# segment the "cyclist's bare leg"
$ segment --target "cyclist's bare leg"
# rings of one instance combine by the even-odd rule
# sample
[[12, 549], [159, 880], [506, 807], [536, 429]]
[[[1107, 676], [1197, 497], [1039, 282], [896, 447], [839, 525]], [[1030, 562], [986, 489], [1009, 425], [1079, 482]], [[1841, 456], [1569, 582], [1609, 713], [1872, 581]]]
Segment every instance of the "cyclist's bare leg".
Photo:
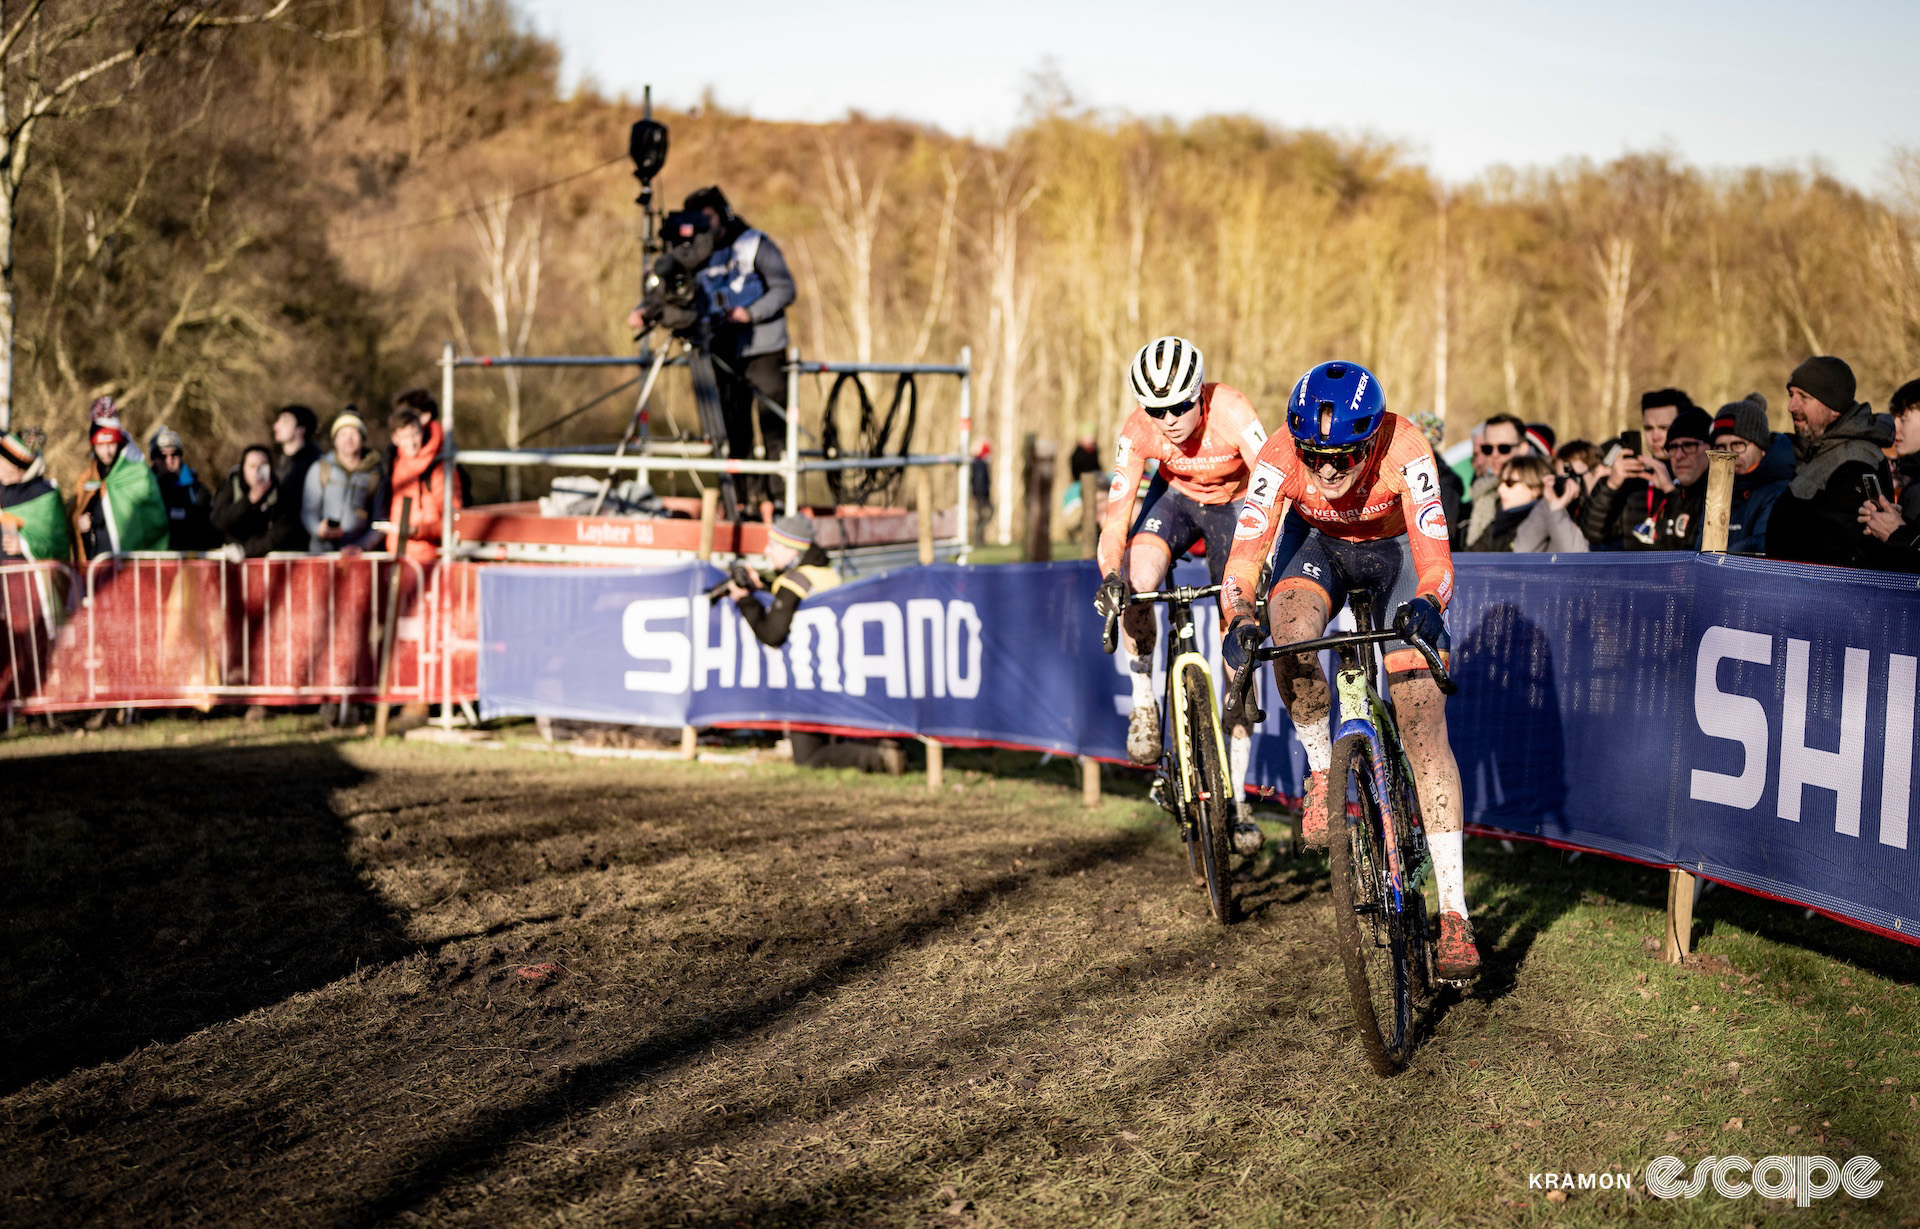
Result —
[[[1129, 606], [1121, 616], [1122, 641], [1127, 653], [1133, 715], [1129, 719], [1128, 758], [1145, 765], [1159, 759], [1160, 735], [1160, 713], [1153, 683], [1153, 658], [1157, 637], [1155, 612], [1151, 606]], [[1128, 548], [1124, 566], [1129, 587], [1134, 593], [1159, 590], [1172, 562], [1168, 551], [1150, 536]]]
[[[1399, 730], [1413, 772], [1438, 888], [1443, 927], [1456, 925], [1445, 920], [1450, 913], [1463, 920], [1469, 916], [1464, 894], [1462, 788], [1458, 767], [1449, 742], [1444, 698], [1433, 679], [1424, 672], [1395, 677], [1389, 681]], [[1471, 930], [1462, 925], [1464, 952], [1453, 952], [1452, 959], [1457, 962], [1471, 954]], [[1479, 960], [1474, 955], [1451, 972], [1469, 976]], [[1443, 961], [1449, 955], [1443, 931]]]
[[[1331, 742], [1328, 720], [1331, 705], [1329, 685], [1316, 653], [1274, 658], [1275, 684], [1307, 755], [1309, 770], [1324, 773], [1331, 763]], [[1327, 598], [1316, 588], [1283, 584], [1268, 598], [1269, 628], [1273, 644], [1283, 644], [1321, 636], [1331, 615]]]

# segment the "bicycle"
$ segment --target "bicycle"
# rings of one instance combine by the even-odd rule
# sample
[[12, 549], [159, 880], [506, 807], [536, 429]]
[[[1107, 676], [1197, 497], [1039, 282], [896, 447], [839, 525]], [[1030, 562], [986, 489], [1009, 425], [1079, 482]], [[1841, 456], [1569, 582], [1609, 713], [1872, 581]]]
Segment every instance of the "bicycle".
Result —
[[1423, 888], [1433, 870], [1411, 770], [1382, 681], [1377, 645], [1400, 640], [1419, 652], [1444, 696], [1458, 691], [1433, 646], [1413, 635], [1374, 628], [1369, 601], [1356, 593], [1349, 600], [1359, 630], [1255, 650], [1230, 689], [1230, 698], [1253, 725], [1265, 719], [1251, 688], [1258, 661], [1331, 649], [1340, 656], [1335, 685], [1341, 716], [1327, 776], [1326, 808], [1336, 939], [1362, 1041], [1372, 1067], [1384, 1077], [1404, 1067], [1413, 1050], [1415, 1006], [1432, 998], [1441, 984], [1436, 974], [1437, 929], [1429, 915]]
[[[1229, 780], [1226, 743], [1210, 665], [1199, 651], [1192, 613], [1192, 603], [1217, 596], [1221, 587], [1212, 585], [1130, 594], [1126, 605], [1163, 604], [1169, 606], [1165, 697], [1163, 707], [1163, 752], [1151, 796], [1173, 815], [1187, 850], [1190, 870], [1205, 882], [1210, 914], [1220, 924], [1230, 924], [1235, 910], [1229, 880], [1232, 832], [1236, 807]], [[1104, 650], [1111, 655], [1117, 647], [1120, 613], [1107, 616], [1103, 637]]]

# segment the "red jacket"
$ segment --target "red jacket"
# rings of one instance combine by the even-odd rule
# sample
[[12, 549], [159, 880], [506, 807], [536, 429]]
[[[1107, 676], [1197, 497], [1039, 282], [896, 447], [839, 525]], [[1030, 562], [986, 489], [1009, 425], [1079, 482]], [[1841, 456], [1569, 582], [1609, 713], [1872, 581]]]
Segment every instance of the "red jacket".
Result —
[[[387, 550], [395, 551], [403, 500], [412, 499], [406, 550], [406, 558], [423, 563], [437, 559], [441, 542], [446, 468], [439, 463], [443, 429], [437, 420], [426, 425], [422, 447], [412, 456], [396, 453], [391, 486], [392, 494], [389, 515], [394, 527], [387, 534]], [[461, 507], [459, 484], [453, 486], [454, 507]]]

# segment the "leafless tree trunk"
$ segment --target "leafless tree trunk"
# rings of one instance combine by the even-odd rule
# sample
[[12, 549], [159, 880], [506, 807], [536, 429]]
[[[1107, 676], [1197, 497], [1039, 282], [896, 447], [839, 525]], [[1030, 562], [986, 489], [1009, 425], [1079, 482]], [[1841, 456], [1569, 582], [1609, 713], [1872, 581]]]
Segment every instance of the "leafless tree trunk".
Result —
[[865, 364], [873, 361], [873, 251], [879, 216], [885, 202], [886, 170], [876, 174], [870, 187], [863, 185], [861, 174], [851, 158], [822, 146], [828, 174], [829, 208], [822, 213], [829, 235], [844, 260], [848, 320], [854, 343], [856, 361]]
[[17, 322], [14, 246], [21, 192], [34, 170], [34, 145], [42, 121], [70, 117], [119, 105], [140, 85], [147, 65], [158, 54], [215, 31], [273, 21], [291, 7], [291, 0], [248, 5], [217, 0], [95, 0], [69, 4], [32, 0], [10, 4], [0, 0], [0, 431], [11, 430]]
[[1434, 277], [1435, 321], [1433, 348], [1433, 411], [1443, 426], [1446, 421], [1448, 401], [1449, 314], [1448, 277], [1447, 204], [1443, 196], [1436, 214], [1436, 248]]
[[[542, 222], [539, 215], [516, 229], [512, 224], [512, 201], [505, 195], [474, 210], [471, 221], [483, 258], [482, 290], [491, 310], [499, 355], [516, 355], [524, 352], [536, 313], [540, 286]], [[503, 369], [507, 400], [505, 443], [509, 449], [520, 447], [522, 431], [520, 369], [510, 366]], [[520, 468], [512, 467], [507, 475], [509, 501], [520, 500]]]
[[1038, 185], [1020, 190], [1018, 167], [1002, 166], [994, 171], [996, 206], [992, 220], [990, 269], [991, 275], [989, 334], [998, 352], [995, 376], [1000, 462], [997, 474], [996, 538], [1001, 544], [1011, 543], [1016, 482], [1013, 461], [1018, 434], [1020, 397], [1025, 383], [1020, 368], [1030, 344], [1028, 327], [1035, 288], [1031, 277], [1023, 277], [1019, 264], [1018, 241], [1020, 218], [1040, 195]]

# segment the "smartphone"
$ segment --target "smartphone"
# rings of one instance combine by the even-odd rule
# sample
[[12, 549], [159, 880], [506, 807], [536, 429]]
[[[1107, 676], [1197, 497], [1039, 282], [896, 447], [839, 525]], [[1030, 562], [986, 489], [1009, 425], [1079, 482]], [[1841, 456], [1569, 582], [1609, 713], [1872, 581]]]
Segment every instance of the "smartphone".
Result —
[[1637, 430], [1628, 430], [1622, 432], [1620, 436], [1620, 446], [1628, 453], [1637, 455], [1643, 452], [1642, 433]]
[[1615, 443], [1608, 451], [1601, 464], [1605, 467], [1611, 469], [1626, 451], [1619, 443]]
[[1870, 473], [1861, 476], [1858, 480], [1859, 491], [1862, 501], [1875, 503], [1883, 497], [1883, 491], [1876, 474]]

